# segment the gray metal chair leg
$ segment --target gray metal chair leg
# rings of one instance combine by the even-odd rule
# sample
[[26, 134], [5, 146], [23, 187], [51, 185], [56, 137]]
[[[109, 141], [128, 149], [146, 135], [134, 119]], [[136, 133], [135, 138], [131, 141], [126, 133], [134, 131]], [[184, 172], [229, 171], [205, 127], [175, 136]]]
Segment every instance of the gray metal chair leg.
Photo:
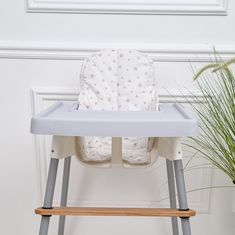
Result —
[[[58, 161], [58, 159], [51, 158], [47, 182], [45, 196], [43, 206], [43, 208], [51, 208], [52, 206], [53, 199], [55, 186], [57, 172], [59, 159]], [[50, 216], [42, 216], [41, 221], [39, 233], [39, 235], [47, 235], [48, 233], [49, 224], [50, 220]]]
[[[68, 189], [69, 181], [70, 169], [71, 161], [71, 157], [68, 157], [64, 159], [64, 163], [63, 178], [62, 187], [61, 202], [60, 206], [63, 207], [65, 207], [67, 205]], [[59, 218], [59, 222], [58, 235], [64, 235], [65, 220], [65, 216], [60, 216]]]
[[[182, 160], [175, 160], [174, 162], [174, 166], [176, 179], [177, 193], [178, 191], [179, 209], [181, 210], [188, 210], [188, 205], [187, 200], [185, 183], [184, 178], [183, 167]], [[183, 235], [191, 235], [191, 230], [190, 225], [189, 218], [181, 218], [181, 222], [182, 226]]]
[[[170, 199], [170, 207], [173, 208], [177, 208], [176, 201], [175, 184], [174, 171], [173, 166], [173, 162], [170, 160], [166, 159], [167, 174], [168, 180], [169, 195]], [[178, 224], [178, 218], [176, 217], [171, 217], [172, 225], [172, 227], [173, 235], [179, 235]]]

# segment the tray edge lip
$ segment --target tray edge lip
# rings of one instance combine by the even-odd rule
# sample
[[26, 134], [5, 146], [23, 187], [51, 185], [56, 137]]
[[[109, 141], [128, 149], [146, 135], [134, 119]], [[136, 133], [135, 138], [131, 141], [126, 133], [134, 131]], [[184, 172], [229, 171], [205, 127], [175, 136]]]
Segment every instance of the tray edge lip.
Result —
[[[52, 135], [54, 134], [50, 133], [52, 131], [44, 131], [46, 130], [39, 131], [38, 126], [39, 125], [44, 123], [42, 122], [53, 121], [66, 122], [70, 120], [65, 120], [61, 119], [51, 118], [47, 116], [46, 117], [44, 116], [48, 114], [61, 106], [68, 106], [63, 102], [58, 101], [46, 109], [31, 118], [30, 133], [38, 135]], [[161, 124], [163, 122], [173, 122], [182, 123], [180, 122], [192, 123], [193, 127], [192, 127], [194, 131], [192, 131], [192, 134], [186, 136], [194, 136], [198, 134], [198, 129], [199, 129], [198, 125], [198, 121], [193, 114], [184, 111], [184, 109], [181, 105], [177, 103], [162, 103], [163, 107], [165, 104], [170, 105], [172, 105], [179, 112], [181, 112], [181, 115], [184, 116], [181, 120], [174, 121], [176, 120], [169, 121], [165, 120], [161, 120]], [[112, 123], [114, 124], [118, 122], [116, 121], [112, 121], [112, 120], [108, 123]], [[89, 120], [86, 120], [82, 121], [79, 122], [88, 122], [89, 124]], [[107, 120], [103, 120], [105, 121], [100, 121], [102, 122], [107, 122]], [[77, 122], [74, 118], [73, 122]], [[139, 120], [137, 122], [141, 123]], [[64, 134], [67, 135], [68, 137], [68, 134]], [[99, 121], [95, 121], [98, 122], [100, 122]]]

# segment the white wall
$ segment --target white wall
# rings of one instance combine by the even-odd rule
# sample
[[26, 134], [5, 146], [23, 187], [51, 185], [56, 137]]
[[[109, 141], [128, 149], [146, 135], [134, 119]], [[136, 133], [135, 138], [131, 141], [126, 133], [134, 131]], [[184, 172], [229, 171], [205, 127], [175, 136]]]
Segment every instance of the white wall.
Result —
[[[1, 159], [0, 170], [0, 209], [0, 235], [28, 235], [37, 234], [39, 226], [39, 216], [34, 215], [33, 210], [41, 204], [45, 183], [48, 162], [49, 138], [39, 137], [35, 139], [29, 132], [29, 127], [31, 115], [38, 112], [56, 100], [75, 100], [78, 92], [78, 76], [82, 60], [95, 50], [111, 47], [122, 48], [120, 47], [133, 48], [147, 53], [155, 59], [162, 101], [172, 101], [169, 93], [179, 97], [181, 88], [193, 89], [190, 60], [195, 67], [200, 67], [214, 56], [209, 55], [214, 46], [225, 59], [235, 55], [235, 2], [230, 0], [227, 9], [225, 5], [226, 1], [209, 0], [205, 1], [198, 0], [200, 4], [195, 6], [196, 0], [184, 1], [184, 6], [175, 5], [173, 9], [166, 5], [164, 9], [157, 8], [156, 12], [163, 15], [80, 14], [76, 13], [79, 4], [72, 6], [68, 4], [61, 8], [61, 0], [55, 5], [46, 5], [41, 1], [30, 0], [28, 10], [25, 1], [1, 0], [0, 5], [0, 102], [1, 109], [0, 140]], [[167, 189], [165, 169], [162, 161], [147, 169], [128, 171], [124, 169], [103, 170], [95, 169], [85, 169], [73, 158], [72, 177], [70, 188], [69, 203], [82, 205], [143, 206], [168, 206], [168, 200], [160, 200], [167, 197]], [[235, 216], [232, 212], [232, 189], [202, 190], [189, 193], [189, 205], [198, 211], [198, 215], [192, 219], [192, 234], [230, 235], [235, 233]], [[171, 234], [170, 219], [148, 218], [95, 218], [68, 218], [67, 234], [105, 234], [167, 234]], [[216, 185], [231, 185], [229, 180], [219, 172], [204, 168], [185, 172], [188, 190]], [[57, 218], [52, 217], [51, 234], [56, 234]], [[59, 199], [59, 177], [55, 198], [57, 204]], [[193, 164], [200, 164], [202, 160], [198, 159]], [[185, 151], [186, 159], [188, 155]]]

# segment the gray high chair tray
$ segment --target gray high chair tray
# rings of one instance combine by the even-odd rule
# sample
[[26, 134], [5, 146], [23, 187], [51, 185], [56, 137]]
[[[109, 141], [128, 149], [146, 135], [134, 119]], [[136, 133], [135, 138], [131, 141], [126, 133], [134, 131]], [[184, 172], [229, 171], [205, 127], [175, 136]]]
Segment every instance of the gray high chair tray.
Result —
[[125, 136], [132, 137], [130, 136], [143, 137], [174, 137], [193, 136], [198, 133], [198, 127], [196, 118], [192, 114], [188, 112], [178, 104], [159, 104], [159, 111], [91, 111], [79, 110], [78, 104], [67, 104], [60, 102], [58, 102], [53, 105], [44, 111], [32, 118], [31, 123], [31, 133], [36, 134], [70, 136], [101, 136], [120, 137]]

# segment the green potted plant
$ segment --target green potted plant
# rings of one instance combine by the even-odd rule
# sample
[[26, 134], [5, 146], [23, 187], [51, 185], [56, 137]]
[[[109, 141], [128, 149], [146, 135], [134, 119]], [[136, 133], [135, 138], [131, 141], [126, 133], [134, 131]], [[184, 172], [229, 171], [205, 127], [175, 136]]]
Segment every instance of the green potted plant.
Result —
[[203, 103], [201, 99], [195, 96], [194, 95], [193, 102], [189, 101], [198, 116], [200, 129], [200, 135], [194, 138], [191, 138], [190, 142], [187, 142], [186, 145], [194, 149], [206, 158], [211, 164], [225, 173], [230, 178], [232, 183], [235, 184], [235, 79], [234, 75], [228, 66], [235, 62], [235, 58], [226, 62], [219, 60], [202, 68], [195, 76], [194, 79], [197, 83], [198, 87], [204, 98]]

